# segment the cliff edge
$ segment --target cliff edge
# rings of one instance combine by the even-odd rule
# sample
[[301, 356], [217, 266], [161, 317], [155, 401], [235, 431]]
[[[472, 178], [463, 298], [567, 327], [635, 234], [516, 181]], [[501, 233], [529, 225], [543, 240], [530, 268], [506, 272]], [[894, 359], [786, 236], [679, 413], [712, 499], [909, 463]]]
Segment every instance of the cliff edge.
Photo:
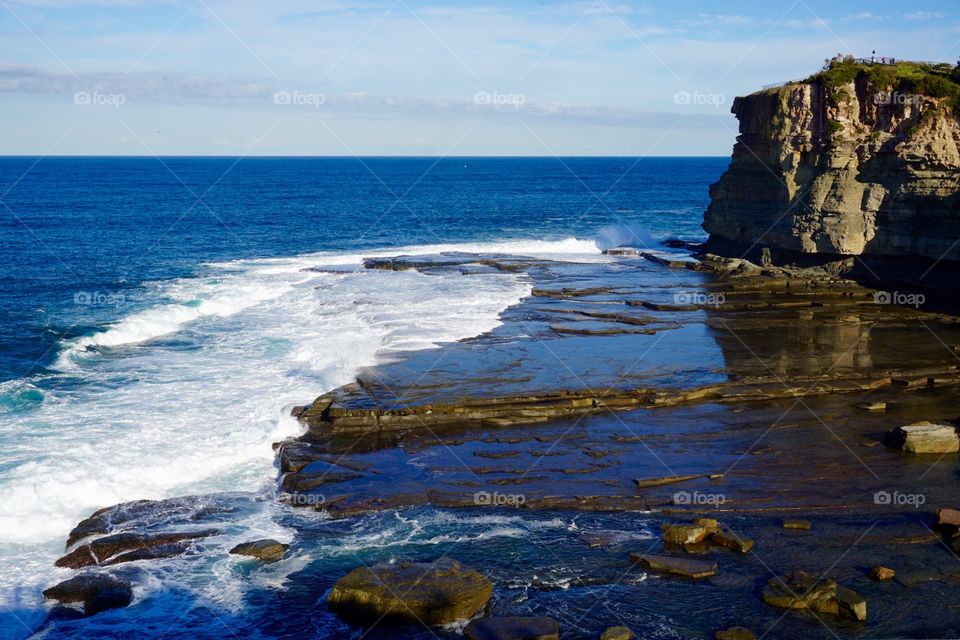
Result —
[[903, 280], [934, 287], [950, 285], [960, 271], [960, 84], [960, 70], [948, 65], [901, 64], [883, 65], [838, 60], [810, 79], [736, 98], [731, 109], [739, 121], [739, 133], [729, 168], [712, 188], [703, 226], [710, 235], [707, 251], [776, 264], [822, 265], [832, 263], [838, 271], [872, 280]]

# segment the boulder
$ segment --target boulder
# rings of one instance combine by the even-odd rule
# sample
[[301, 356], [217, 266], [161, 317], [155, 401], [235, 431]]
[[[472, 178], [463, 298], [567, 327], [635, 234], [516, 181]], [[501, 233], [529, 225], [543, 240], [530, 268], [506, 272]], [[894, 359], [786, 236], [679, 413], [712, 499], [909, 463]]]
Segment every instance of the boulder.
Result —
[[722, 630], [715, 632], [715, 640], [756, 640], [755, 634], [750, 630], [744, 627], [737, 626]]
[[406, 562], [384, 563], [355, 569], [336, 582], [328, 596], [328, 603], [333, 611], [344, 617], [365, 620], [384, 618], [399, 622], [419, 623], [435, 626], [471, 618], [486, 605], [492, 595], [493, 585], [489, 580], [476, 571], [454, 560], [443, 558], [431, 563]]
[[716, 575], [717, 571], [717, 564], [712, 562], [658, 555], [644, 554], [630, 554], [633, 562], [651, 571], [667, 573], [684, 576], [694, 579], [699, 579]]
[[615, 626], [607, 629], [601, 635], [600, 640], [633, 640], [634, 634], [630, 629], [624, 626]]
[[771, 606], [788, 609], [807, 609], [821, 613], [826, 613], [854, 620], [861, 621], [866, 620], [867, 610], [866, 600], [851, 590], [844, 587], [829, 579], [816, 577], [803, 571], [797, 571], [783, 576], [774, 578], [769, 581], [762, 594], [763, 601]]
[[702, 542], [708, 534], [706, 527], [694, 524], [663, 524], [662, 529], [663, 533], [662, 537], [665, 542], [682, 545], [689, 544], [696, 544]]
[[886, 440], [887, 445], [909, 453], [918, 454], [938, 454], [951, 453], [960, 451], [960, 440], [954, 427], [950, 425], [936, 424], [929, 422], [919, 422], [912, 424], [895, 428], [887, 433]]
[[960, 529], [960, 510], [949, 508], [941, 508], [937, 510], [937, 528], [948, 533], [952, 533]]
[[478, 619], [469, 623], [464, 630], [464, 637], [470, 640], [559, 640], [559, 626], [556, 621], [546, 617], [536, 616], [534, 617], [491, 617]]
[[281, 560], [289, 546], [272, 539], [263, 539], [237, 545], [230, 550], [230, 554], [249, 556], [268, 562], [273, 562]]
[[48, 599], [56, 600], [62, 603], [83, 603], [85, 615], [93, 615], [102, 611], [114, 608], [120, 608], [128, 606], [132, 600], [132, 589], [130, 583], [125, 580], [105, 574], [80, 574], [45, 590], [42, 594]]
[[719, 531], [720, 530], [720, 526], [717, 520], [712, 518], [698, 518], [693, 521], [695, 525], [704, 527], [707, 531], [707, 534], [710, 535]]
[[871, 570], [871, 576], [878, 581], [886, 581], [895, 577], [895, 571], [890, 568], [878, 565]]
[[742, 553], [747, 553], [753, 548], [754, 544], [753, 540], [749, 538], [740, 536], [728, 530], [721, 530], [710, 534], [709, 541], [713, 544], [727, 548]]
[[787, 519], [783, 521], [782, 526], [785, 529], [805, 530], [809, 530], [813, 527], [810, 522], [806, 520], [794, 519]]

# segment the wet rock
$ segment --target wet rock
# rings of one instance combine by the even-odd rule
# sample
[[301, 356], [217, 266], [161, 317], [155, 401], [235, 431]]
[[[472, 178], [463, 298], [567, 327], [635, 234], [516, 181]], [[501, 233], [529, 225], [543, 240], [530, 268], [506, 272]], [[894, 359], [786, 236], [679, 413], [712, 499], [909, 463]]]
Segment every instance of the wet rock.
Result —
[[864, 410], [876, 412], [886, 411], [887, 407], [887, 402], [872, 402], [870, 403], [863, 403], [858, 406]]
[[693, 474], [691, 475], [678, 475], [634, 480], [635, 485], [639, 488], [653, 487], [683, 482], [701, 478], [712, 478], [723, 477], [719, 474]]
[[816, 577], [803, 571], [796, 571], [785, 576], [773, 578], [769, 581], [762, 594], [763, 602], [775, 607], [790, 609], [808, 609], [821, 613], [826, 613], [859, 621], [866, 620], [867, 604], [863, 597], [829, 579]]
[[127, 561], [173, 556], [182, 553], [190, 547], [190, 541], [215, 535], [220, 531], [210, 529], [190, 532], [173, 532], [144, 534], [129, 532], [118, 533], [98, 538], [78, 547], [55, 562], [55, 566], [76, 569], [88, 566], [112, 564]]
[[710, 518], [698, 518], [693, 521], [695, 525], [704, 527], [707, 531], [707, 534], [710, 535], [716, 533], [721, 529], [719, 523], [716, 519]]
[[753, 540], [747, 537], [740, 536], [728, 530], [720, 530], [710, 535], [709, 540], [712, 544], [730, 549], [740, 553], [747, 553], [753, 548], [754, 544]]
[[559, 626], [557, 622], [549, 618], [538, 616], [531, 617], [491, 617], [474, 620], [464, 628], [464, 636], [469, 640], [559, 640]]
[[634, 636], [633, 632], [628, 628], [624, 626], [617, 626], [606, 629], [601, 635], [600, 640], [632, 640]]
[[274, 562], [282, 559], [289, 545], [281, 543], [273, 539], [264, 539], [238, 544], [230, 550], [230, 554], [249, 556], [268, 562]]
[[662, 536], [664, 541], [669, 543], [683, 545], [701, 543], [708, 536], [708, 531], [706, 527], [694, 524], [665, 524], [661, 527], [663, 532]]
[[783, 529], [804, 530], [809, 530], [812, 528], [812, 524], [808, 520], [794, 519], [785, 519], [782, 524]]
[[918, 454], [950, 453], [960, 451], [960, 440], [954, 427], [950, 425], [936, 424], [929, 422], [920, 422], [895, 428], [886, 435], [886, 444], [909, 453]]
[[394, 564], [384, 563], [355, 569], [336, 582], [328, 596], [328, 602], [332, 610], [344, 617], [370, 620], [382, 617], [395, 621], [411, 623], [422, 623], [433, 626], [470, 618], [486, 605], [492, 593], [492, 583], [478, 572], [454, 560], [444, 558], [431, 563], [399, 562]]
[[871, 570], [871, 576], [878, 581], [886, 581], [895, 578], [895, 571], [890, 568], [878, 565]]
[[744, 627], [737, 626], [715, 632], [715, 640], [756, 640], [755, 634], [750, 630]]
[[695, 579], [699, 579], [716, 575], [717, 571], [717, 563], [668, 556], [645, 554], [631, 554], [631, 561], [651, 571], [679, 575]]
[[956, 532], [960, 527], [960, 510], [949, 508], [941, 508], [937, 510], [937, 528], [945, 532], [950, 533]]
[[282, 478], [280, 485], [282, 491], [288, 493], [296, 493], [308, 491], [329, 484], [344, 482], [361, 478], [361, 474], [345, 471], [323, 460], [309, 463], [298, 471], [286, 473]]
[[43, 593], [44, 597], [64, 603], [83, 603], [85, 615], [92, 615], [108, 609], [127, 607], [132, 600], [132, 589], [130, 583], [125, 580], [105, 574], [80, 574], [47, 589]]

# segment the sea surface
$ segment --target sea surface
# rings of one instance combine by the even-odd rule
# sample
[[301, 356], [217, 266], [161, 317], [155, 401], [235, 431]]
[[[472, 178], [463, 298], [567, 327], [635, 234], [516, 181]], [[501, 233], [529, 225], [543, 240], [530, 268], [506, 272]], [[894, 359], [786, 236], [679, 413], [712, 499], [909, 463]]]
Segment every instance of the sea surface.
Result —
[[[52, 567], [72, 526], [96, 509], [124, 501], [227, 492], [271, 493], [276, 474], [271, 443], [300, 431], [288, 408], [352, 380], [359, 368], [495, 329], [500, 313], [529, 294], [530, 286], [520, 275], [496, 274], [464, 278], [359, 270], [363, 257], [455, 251], [504, 253], [586, 261], [608, 247], [627, 245], [658, 249], [665, 238], [704, 239], [700, 225], [710, 186], [728, 165], [726, 158], [48, 158], [0, 157], [0, 570], [0, 628], [4, 637], [28, 637], [47, 615], [38, 591], [70, 573]], [[471, 517], [431, 512], [363, 519], [338, 537], [357, 548], [439, 543], [455, 535], [502, 538], [515, 546], [548, 541], [550, 530], [577, 527], [575, 522], [543, 516]], [[136, 628], [166, 629], [178, 601], [208, 597], [239, 610], [252, 605], [213, 579], [171, 589], [164, 607], [142, 614]], [[125, 637], [133, 622], [104, 613], [100, 622], [77, 623], [74, 637]], [[271, 507], [250, 508], [245, 530], [287, 538]], [[208, 615], [190, 623], [192, 638], [222, 627]], [[318, 622], [317, 637], [337, 637], [326, 622]], [[262, 635], [282, 637], [281, 624]], [[572, 576], [547, 576], [543, 579], [563, 582]], [[650, 536], [638, 522], [636, 536]]]

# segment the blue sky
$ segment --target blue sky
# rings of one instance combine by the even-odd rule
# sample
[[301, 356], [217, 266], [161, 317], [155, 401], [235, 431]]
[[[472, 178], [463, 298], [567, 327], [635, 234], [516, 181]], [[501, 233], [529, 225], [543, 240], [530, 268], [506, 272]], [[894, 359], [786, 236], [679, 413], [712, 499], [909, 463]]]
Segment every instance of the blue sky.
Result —
[[0, 154], [244, 155], [728, 155], [737, 127], [729, 109], [734, 97], [776, 82], [806, 77], [836, 52], [955, 62], [960, 54], [960, 8], [953, 2], [703, 2], [533, 1], [367, 0], [0, 0]]

